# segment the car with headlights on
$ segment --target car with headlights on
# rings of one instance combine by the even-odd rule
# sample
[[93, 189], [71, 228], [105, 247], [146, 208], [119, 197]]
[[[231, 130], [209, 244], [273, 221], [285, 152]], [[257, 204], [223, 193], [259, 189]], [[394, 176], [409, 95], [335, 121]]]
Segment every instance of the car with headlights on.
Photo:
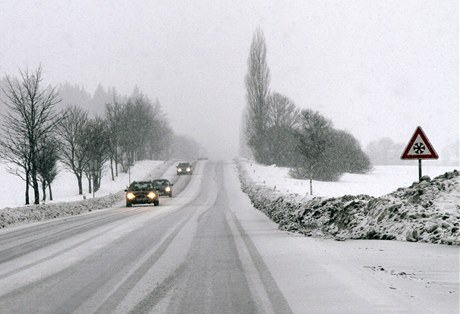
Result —
[[152, 180], [153, 186], [160, 196], [167, 196], [172, 197], [172, 188], [173, 184], [167, 179], [154, 179], [156, 180]]
[[181, 162], [176, 166], [177, 174], [177, 175], [181, 175], [188, 174], [188, 175], [192, 174], [192, 166], [190, 163], [186, 162]]
[[125, 191], [126, 206], [130, 207], [134, 204], [154, 204], [154, 206], [159, 206], [159, 194], [151, 181], [133, 181]]

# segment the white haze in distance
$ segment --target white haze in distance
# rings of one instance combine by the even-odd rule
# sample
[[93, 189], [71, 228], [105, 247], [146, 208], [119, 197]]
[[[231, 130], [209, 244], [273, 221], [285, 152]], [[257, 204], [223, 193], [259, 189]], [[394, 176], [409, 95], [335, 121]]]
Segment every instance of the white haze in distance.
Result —
[[275, 1], [226, 1], [88, 1], [16, 1], [0, 0], [0, 75], [17, 76], [18, 69], [33, 68], [42, 63], [45, 82], [55, 84], [67, 82], [83, 86], [92, 93], [100, 82], [104, 87], [115, 86], [122, 94], [130, 94], [136, 85], [153, 100], [159, 99], [176, 133], [188, 135], [202, 143], [212, 158], [231, 158], [237, 154], [242, 112], [245, 106], [245, 90], [244, 79], [247, 69], [247, 59], [254, 30], [260, 25], [265, 35], [268, 52], [267, 59], [271, 74], [271, 90], [289, 96], [299, 107], [318, 110], [333, 121], [335, 127], [349, 131], [365, 146], [368, 142], [385, 136], [401, 143], [407, 143], [418, 124], [422, 127], [438, 153], [459, 140], [458, 0], [399, 0]]

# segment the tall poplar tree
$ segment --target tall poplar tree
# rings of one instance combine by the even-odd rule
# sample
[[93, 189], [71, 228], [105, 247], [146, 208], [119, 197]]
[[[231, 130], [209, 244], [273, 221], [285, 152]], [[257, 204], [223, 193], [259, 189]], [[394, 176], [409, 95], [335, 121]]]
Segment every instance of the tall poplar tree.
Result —
[[264, 34], [259, 27], [254, 34], [252, 43], [250, 48], [250, 52], [248, 60], [248, 72], [246, 76], [246, 84], [247, 110], [245, 130], [246, 132], [246, 139], [256, 161], [263, 163], [269, 162], [269, 138], [268, 134], [269, 114], [270, 114], [268, 97], [269, 91], [270, 75], [266, 60], [266, 55], [267, 51]]

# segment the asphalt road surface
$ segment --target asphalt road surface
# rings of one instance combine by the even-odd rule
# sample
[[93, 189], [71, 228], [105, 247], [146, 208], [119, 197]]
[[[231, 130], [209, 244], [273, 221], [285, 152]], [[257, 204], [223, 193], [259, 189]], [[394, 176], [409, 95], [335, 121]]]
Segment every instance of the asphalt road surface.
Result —
[[[416, 311], [423, 313], [426, 309], [418, 302], [413, 302], [373, 279], [369, 281], [367, 270], [344, 266], [343, 261], [332, 252], [321, 255], [323, 248], [316, 243], [305, 251], [294, 246], [305, 238], [279, 231], [265, 216], [253, 209], [241, 190], [232, 163], [198, 162], [192, 176], [180, 176], [175, 184], [178, 190], [173, 198], [161, 198], [160, 206], [139, 206], [125, 208], [122, 203], [112, 208], [88, 214], [8, 229], [0, 231], [0, 313], [347, 313], [395, 313]], [[324, 263], [330, 263], [328, 270], [324, 270]]]

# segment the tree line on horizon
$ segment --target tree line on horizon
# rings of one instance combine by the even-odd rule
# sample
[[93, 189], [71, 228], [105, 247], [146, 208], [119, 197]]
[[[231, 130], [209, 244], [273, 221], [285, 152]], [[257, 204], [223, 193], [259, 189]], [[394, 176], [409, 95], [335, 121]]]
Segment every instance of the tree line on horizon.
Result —
[[295, 178], [310, 180], [310, 193], [312, 193], [311, 184], [312, 180], [337, 181], [344, 172], [355, 173], [367, 173], [372, 166], [368, 156], [362, 150], [359, 143], [351, 133], [333, 128], [333, 122], [319, 112], [311, 109], [300, 109], [286, 96], [270, 90], [270, 72], [266, 60], [267, 51], [264, 34], [260, 28], [255, 31], [249, 52], [248, 63], [248, 70], [245, 78], [247, 106], [244, 115], [244, 139], [252, 156], [257, 162], [268, 165], [273, 164], [290, 168], [290, 175]]
[[0, 144], [0, 160], [7, 164], [7, 171], [25, 180], [25, 205], [30, 204], [29, 190], [33, 189], [33, 204], [40, 204], [40, 198], [45, 201], [48, 193], [51, 201], [53, 197], [51, 185], [58, 174], [61, 165], [76, 176], [79, 196], [83, 194], [83, 182], [86, 177], [89, 193], [95, 192], [100, 188], [103, 170], [109, 169], [113, 181], [120, 171], [125, 172], [138, 160], [151, 159], [167, 159], [174, 155], [179, 158], [184, 156], [197, 157], [199, 145], [192, 139], [182, 135], [175, 135], [157, 99], [154, 103], [136, 87], [131, 96], [122, 96], [117, 94], [115, 89], [104, 95], [104, 91], [99, 86], [95, 94], [104, 104], [104, 109], [91, 115], [87, 106], [92, 97], [82, 89], [65, 85], [63, 95], [72, 93], [81, 95], [73, 99], [87, 99], [85, 104], [66, 101], [64, 105], [57, 87], [43, 87], [41, 65], [35, 71], [19, 71], [19, 78], [6, 77], [0, 83], [3, 94], [1, 101], [5, 108], [2, 113]]

